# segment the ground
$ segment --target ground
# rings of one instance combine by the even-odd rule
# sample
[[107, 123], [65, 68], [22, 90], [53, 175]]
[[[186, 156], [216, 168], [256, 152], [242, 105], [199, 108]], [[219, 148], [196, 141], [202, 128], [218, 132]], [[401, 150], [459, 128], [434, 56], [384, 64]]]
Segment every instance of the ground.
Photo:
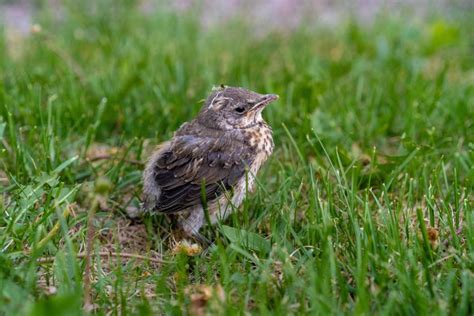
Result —
[[[197, 18], [198, 8], [165, 9], [126, 1], [112, 2], [69, 1], [54, 10], [36, 5], [28, 30], [12, 35], [5, 27], [0, 43], [0, 315], [97, 313], [102, 314], [209, 313], [232, 314], [470, 314], [474, 313], [474, 73], [474, 15], [469, 5], [420, 14], [382, 12], [366, 22], [359, 17], [339, 19], [328, 24], [305, 20], [288, 22], [288, 28], [233, 15], [212, 24]], [[274, 130], [275, 152], [259, 174], [257, 191], [245, 201], [240, 213], [202, 232], [216, 243], [205, 251], [191, 241], [179, 243], [167, 220], [160, 216], [129, 217], [138, 210], [141, 194], [141, 175], [144, 161], [156, 145], [169, 138], [178, 127], [196, 114], [212, 87], [222, 83], [280, 95], [280, 100], [266, 108], [264, 116]]]

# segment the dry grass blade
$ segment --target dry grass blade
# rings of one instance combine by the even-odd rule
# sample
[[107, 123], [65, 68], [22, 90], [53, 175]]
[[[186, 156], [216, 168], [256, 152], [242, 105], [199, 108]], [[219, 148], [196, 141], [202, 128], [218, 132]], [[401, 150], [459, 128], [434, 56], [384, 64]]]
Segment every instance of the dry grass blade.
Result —
[[94, 221], [95, 214], [99, 205], [99, 196], [95, 196], [92, 203], [90, 212], [89, 212], [87, 225], [86, 250], [85, 257], [86, 261], [84, 275], [84, 310], [90, 310], [90, 306], [92, 306], [91, 286], [92, 278], [91, 272], [92, 260], [92, 252], [94, 237], [95, 230], [93, 221]]
[[[127, 258], [140, 260], [145, 261], [149, 261], [155, 263], [163, 264], [164, 263], [171, 263], [171, 261], [169, 261], [158, 258], [149, 257], [141, 255], [129, 253], [122, 253], [114, 252], [100, 251], [102, 252], [95, 253], [93, 253], [99, 256], [104, 257], [108, 257]], [[55, 257], [51, 256], [49, 257], [42, 257], [37, 259], [38, 264], [39, 263], [49, 263], [54, 262], [55, 258]], [[79, 253], [75, 256], [78, 258], [87, 258], [88, 254], [87, 252], [81, 252], [83, 253]]]

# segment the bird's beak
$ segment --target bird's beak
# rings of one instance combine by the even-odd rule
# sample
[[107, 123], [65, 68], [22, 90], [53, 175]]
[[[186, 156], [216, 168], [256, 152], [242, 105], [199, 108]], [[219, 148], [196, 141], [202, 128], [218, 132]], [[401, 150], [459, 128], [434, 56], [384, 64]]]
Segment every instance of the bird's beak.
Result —
[[270, 103], [278, 99], [279, 97], [278, 95], [274, 94], [266, 94], [268, 95], [263, 95], [259, 100], [250, 110], [251, 111], [255, 111], [263, 108]]

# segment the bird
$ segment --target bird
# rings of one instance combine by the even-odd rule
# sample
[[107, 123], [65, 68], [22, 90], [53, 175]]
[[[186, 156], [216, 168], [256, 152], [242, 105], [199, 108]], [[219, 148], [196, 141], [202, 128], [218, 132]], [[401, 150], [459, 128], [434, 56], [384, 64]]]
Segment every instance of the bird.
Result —
[[[147, 161], [143, 174], [143, 209], [150, 212], [169, 215], [185, 235], [205, 244], [210, 243], [200, 232], [201, 227], [209, 221], [213, 224], [227, 217], [242, 204], [247, 192], [253, 192], [255, 188], [255, 178], [257, 173], [273, 152], [274, 146], [271, 126], [266, 123], [262, 116], [262, 112], [267, 105], [279, 98], [277, 94], [262, 94], [238, 87], [220, 85], [212, 90], [195, 118], [181, 125], [170, 140], [158, 145]], [[210, 217], [206, 217], [206, 211]]]

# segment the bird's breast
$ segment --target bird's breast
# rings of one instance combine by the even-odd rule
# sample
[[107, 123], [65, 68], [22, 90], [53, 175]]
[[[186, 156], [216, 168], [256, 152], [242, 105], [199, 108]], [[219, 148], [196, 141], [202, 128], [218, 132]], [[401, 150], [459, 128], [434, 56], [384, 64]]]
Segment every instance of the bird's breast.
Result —
[[[260, 124], [252, 128], [246, 129], [243, 133], [240, 131], [239, 135], [235, 135], [236, 138], [244, 140], [244, 143], [248, 146], [252, 156], [250, 165], [247, 167], [249, 168], [248, 173], [237, 182], [233, 189], [233, 194], [231, 202], [234, 207], [239, 207], [245, 197], [247, 192], [252, 192], [255, 188], [255, 177], [262, 166], [272, 153], [274, 145], [273, 141], [271, 128], [264, 124]], [[223, 197], [219, 207], [216, 208], [219, 214], [216, 218], [226, 218], [229, 214], [231, 210], [226, 202], [226, 197]]]
[[249, 146], [258, 154], [260, 154], [266, 158], [271, 155], [274, 146], [271, 127], [263, 123], [256, 126], [245, 131]]
[[272, 154], [274, 146], [271, 128], [264, 123], [262, 123], [246, 131], [246, 136], [248, 143], [254, 154], [250, 167], [250, 171], [254, 176], [260, 168], [268, 158]]

